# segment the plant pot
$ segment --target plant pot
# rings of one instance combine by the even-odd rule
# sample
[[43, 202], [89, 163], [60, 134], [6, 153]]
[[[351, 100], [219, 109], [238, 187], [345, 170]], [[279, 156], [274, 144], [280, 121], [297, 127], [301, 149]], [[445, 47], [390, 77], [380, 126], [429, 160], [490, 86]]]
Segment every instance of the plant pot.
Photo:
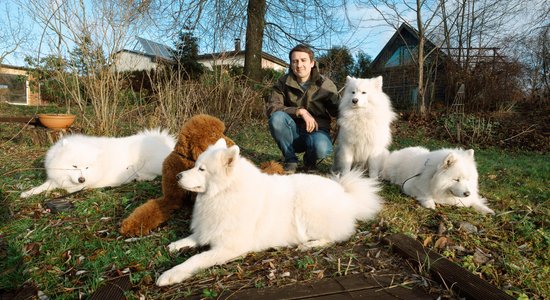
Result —
[[37, 116], [41, 124], [46, 127], [53, 130], [59, 130], [68, 128], [75, 122], [76, 115], [68, 114], [38, 114]]

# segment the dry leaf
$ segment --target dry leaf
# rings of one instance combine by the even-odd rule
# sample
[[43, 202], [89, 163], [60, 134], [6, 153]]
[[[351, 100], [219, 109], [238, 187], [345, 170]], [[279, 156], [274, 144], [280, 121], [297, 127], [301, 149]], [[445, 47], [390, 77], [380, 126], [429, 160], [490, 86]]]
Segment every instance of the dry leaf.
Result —
[[491, 256], [476, 248], [473, 257], [474, 262], [481, 265], [486, 264], [491, 258]]
[[430, 244], [431, 244], [432, 240], [432, 236], [428, 236], [423, 242], [423, 246], [426, 247]]
[[446, 237], [441, 237], [435, 242], [434, 247], [434, 248], [439, 249], [444, 248], [448, 243], [448, 238]]

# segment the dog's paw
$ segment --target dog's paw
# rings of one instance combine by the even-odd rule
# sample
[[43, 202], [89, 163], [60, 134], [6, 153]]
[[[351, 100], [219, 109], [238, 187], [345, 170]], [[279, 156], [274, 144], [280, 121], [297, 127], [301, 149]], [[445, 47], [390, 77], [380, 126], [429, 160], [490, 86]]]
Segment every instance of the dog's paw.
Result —
[[165, 272], [157, 279], [156, 284], [158, 286], [165, 286], [175, 284], [181, 282], [186, 279], [190, 278], [192, 274], [183, 272], [179, 272], [177, 269], [173, 268]]
[[20, 194], [20, 198], [27, 198], [31, 196], [32, 194], [33, 196], [32, 190], [31, 188], [31, 190], [23, 192]]
[[434, 201], [432, 200], [420, 200], [421, 205], [426, 208], [430, 209], [435, 210], [436, 206]]
[[179, 240], [175, 242], [173, 242], [168, 245], [168, 249], [171, 253], [179, 251], [180, 249], [187, 248], [192, 248], [196, 246], [196, 242], [188, 238], [184, 238], [186, 239]]
[[493, 210], [485, 205], [475, 204], [471, 206], [480, 213], [485, 214], [490, 214], [494, 215], [496, 213]]
[[313, 248], [319, 248], [327, 246], [327, 245], [331, 244], [331, 242], [327, 240], [321, 239], [319, 240], [315, 240], [309, 241], [298, 246], [297, 249], [301, 251], [306, 251]]

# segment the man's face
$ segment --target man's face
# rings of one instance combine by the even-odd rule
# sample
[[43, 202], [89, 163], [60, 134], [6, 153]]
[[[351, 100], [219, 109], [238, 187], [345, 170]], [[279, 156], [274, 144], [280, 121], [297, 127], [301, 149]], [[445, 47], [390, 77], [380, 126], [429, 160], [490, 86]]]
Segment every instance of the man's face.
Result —
[[297, 78], [299, 82], [304, 82], [308, 80], [310, 76], [312, 67], [314, 66], [314, 61], [312, 61], [307, 53], [303, 52], [294, 51], [291, 55], [291, 68], [293, 72]]

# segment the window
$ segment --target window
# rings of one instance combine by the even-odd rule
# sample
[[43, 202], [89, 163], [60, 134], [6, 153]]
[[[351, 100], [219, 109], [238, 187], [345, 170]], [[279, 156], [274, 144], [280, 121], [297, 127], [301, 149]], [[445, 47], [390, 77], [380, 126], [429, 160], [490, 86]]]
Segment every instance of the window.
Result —
[[24, 104], [27, 102], [26, 91], [26, 76], [18, 75], [4, 74], [0, 74], [0, 102], [6, 102]]
[[388, 61], [386, 62], [385, 67], [393, 67], [405, 65], [409, 64], [413, 62], [413, 56], [416, 56], [418, 52], [417, 50], [417, 46], [408, 47], [406, 46], [400, 46], [392, 55]]

